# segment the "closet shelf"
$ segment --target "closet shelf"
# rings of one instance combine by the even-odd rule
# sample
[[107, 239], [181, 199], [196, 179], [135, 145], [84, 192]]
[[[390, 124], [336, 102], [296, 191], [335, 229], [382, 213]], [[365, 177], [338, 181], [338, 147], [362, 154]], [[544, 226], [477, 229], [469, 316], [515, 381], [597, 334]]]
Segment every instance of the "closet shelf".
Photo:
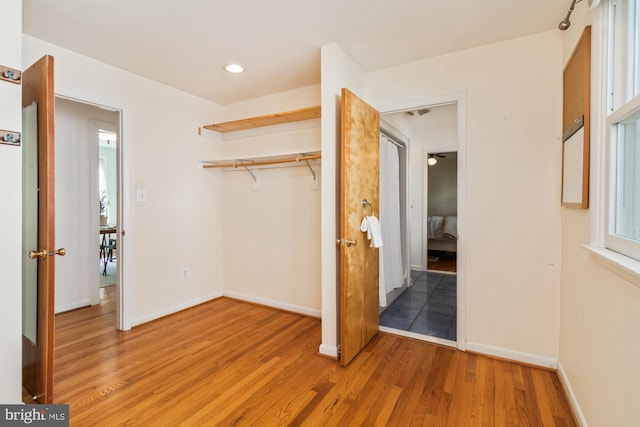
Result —
[[287, 123], [312, 119], [321, 118], [321, 106], [314, 106], [301, 109], [261, 116], [238, 120], [212, 124], [203, 126], [203, 128], [221, 133], [225, 133], [238, 131]]
[[222, 168], [242, 168], [273, 165], [280, 164], [297, 162], [308, 165], [308, 161], [320, 160], [322, 155], [318, 152], [312, 153], [301, 153], [296, 155], [276, 156], [263, 157], [251, 159], [230, 159], [222, 161], [201, 162], [201, 167], [205, 169]]

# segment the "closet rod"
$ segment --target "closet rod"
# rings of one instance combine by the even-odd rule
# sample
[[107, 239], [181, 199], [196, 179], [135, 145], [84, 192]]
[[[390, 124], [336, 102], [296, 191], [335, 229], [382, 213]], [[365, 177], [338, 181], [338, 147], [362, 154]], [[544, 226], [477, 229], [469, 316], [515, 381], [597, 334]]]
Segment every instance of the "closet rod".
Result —
[[385, 132], [381, 132], [381, 136], [382, 136], [389, 142], [395, 145], [400, 148], [404, 149], [405, 148], [401, 143], [397, 141], [392, 137], [388, 135]]
[[295, 158], [277, 159], [268, 161], [244, 162], [245, 163], [240, 162], [221, 164], [206, 164], [202, 165], [202, 168], [222, 168], [235, 167], [233, 168], [242, 167], [250, 167], [268, 165], [285, 163], [296, 162], [302, 162], [306, 161], [317, 160], [321, 158], [321, 155], [310, 155], [294, 157]]

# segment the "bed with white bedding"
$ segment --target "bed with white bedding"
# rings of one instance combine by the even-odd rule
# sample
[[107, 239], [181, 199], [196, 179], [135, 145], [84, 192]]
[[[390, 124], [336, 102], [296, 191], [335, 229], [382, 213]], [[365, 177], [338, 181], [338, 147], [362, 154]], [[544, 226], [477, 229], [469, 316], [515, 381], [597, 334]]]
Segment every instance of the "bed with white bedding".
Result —
[[457, 216], [451, 216], [429, 216], [427, 220], [428, 237], [427, 242], [427, 249], [450, 252], [457, 252], [457, 241], [458, 237], [457, 232]]

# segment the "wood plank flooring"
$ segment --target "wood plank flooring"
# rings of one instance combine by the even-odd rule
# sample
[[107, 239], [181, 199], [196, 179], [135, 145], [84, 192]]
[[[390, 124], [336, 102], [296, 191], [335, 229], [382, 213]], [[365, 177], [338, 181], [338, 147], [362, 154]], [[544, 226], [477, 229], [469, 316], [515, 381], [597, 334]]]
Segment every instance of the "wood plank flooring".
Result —
[[388, 334], [380, 334], [344, 369], [336, 361], [317, 355], [321, 337], [320, 320], [224, 298], [139, 326], [128, 332], [115, 331], [114, 287], [104, 289], [104, 304], [60, 314], [56, 318], [56, 339], [54, 403], [69, 403], [71, 426], [176, 426], [180, 425], [229, 426], [432, 426], [571, 426], [576, 425], [555, 373]]
[[437, 259], [437, 261], [427, 259], [427, 270], [434, 271], [457, 272], [457, 254], [453, 252], [431, 251], [430, 250], [430, 254], [433, 253]]

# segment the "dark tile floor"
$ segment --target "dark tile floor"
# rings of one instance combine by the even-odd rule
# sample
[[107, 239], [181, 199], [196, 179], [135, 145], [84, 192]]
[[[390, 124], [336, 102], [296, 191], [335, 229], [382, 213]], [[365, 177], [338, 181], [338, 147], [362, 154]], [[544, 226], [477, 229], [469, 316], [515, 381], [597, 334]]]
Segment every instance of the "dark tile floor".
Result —
[[380, 315], [380, 325], [393, 328], [455, 341], [456, 337], [456, 275], [432, 272], [412, 271], [413, 285], [405, 291], [389, 306]]

